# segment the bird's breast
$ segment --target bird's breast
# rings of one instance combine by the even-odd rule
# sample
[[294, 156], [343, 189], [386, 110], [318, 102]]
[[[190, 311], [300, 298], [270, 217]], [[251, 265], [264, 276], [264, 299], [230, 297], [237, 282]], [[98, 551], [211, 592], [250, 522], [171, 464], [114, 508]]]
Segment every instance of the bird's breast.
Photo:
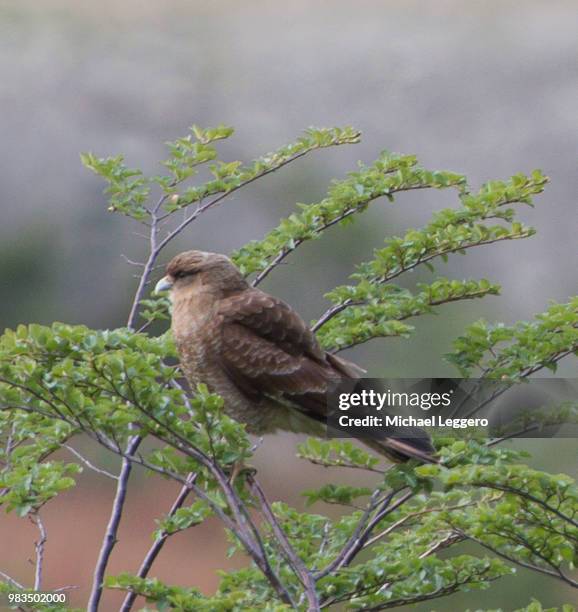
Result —
[[248, 398], [235, 384], [223, 368], [220, 353], [220, 337], [216, 330], [211, 330], [207, 325], [193, 325], [188, 328], [186, 333], [175, 335], [175, 340], [180, 357], [181, 366], [192, 390], [200, 383], [206, 384], [211, 392], [220, 395], [224, 400], [224, 409], [226, 414], [232, 418], [246, 425], [249, 433], [261, 435], [279, 428], [276, 418], [273, 418], [273, 412], [277, 412], [272, 403], [265, 398], [261, 401]]

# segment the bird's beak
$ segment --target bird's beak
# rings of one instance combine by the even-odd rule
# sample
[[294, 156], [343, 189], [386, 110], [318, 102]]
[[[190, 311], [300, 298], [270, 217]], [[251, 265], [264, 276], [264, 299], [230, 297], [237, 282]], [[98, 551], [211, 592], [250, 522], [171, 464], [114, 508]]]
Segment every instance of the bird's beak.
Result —
[[166, 276], [162, 278], [161, 278], [156, 285], [153, 294], [157, 294], [161, 292], [167, 291], [171, 289], [173, 285], [173, 282], [169, 279], [170, 278]]

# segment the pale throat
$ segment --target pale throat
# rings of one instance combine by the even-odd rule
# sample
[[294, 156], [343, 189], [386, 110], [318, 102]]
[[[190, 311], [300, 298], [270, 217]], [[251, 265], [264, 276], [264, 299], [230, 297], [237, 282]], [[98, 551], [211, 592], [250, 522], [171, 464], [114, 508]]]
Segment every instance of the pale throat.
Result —
[[207, 287], [201, 286], [174, 292], [171, 292], [172, 312], [172, 326], [173, 334], [176, 338], [181, 337], [185, 337], [195, 333], [207, 323], [211, 320], [218, 300], [214, 292]]

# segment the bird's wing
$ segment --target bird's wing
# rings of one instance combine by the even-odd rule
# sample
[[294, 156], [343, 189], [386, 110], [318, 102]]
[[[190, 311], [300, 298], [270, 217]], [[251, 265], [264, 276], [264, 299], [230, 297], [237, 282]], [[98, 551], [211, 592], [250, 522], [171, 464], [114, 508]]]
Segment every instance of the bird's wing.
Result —
[[[325, 422], [327, 414], [326, 394], [332, 383], [344, 378], [356, 378], [361, 375], [362, 370], [350, 362], [325, 353], [310, 330], [296, 312], [280, 300], [254, 289], [223, 299], [217, 315], [221, 320], [220, 364], [235, 384], [247, 397], [257, 399], [265, 395], [271, 395], [291, 400], [292, 405], [316, 421]], [[431, 455], [434, 451], [428, 436], [422, 429], [414, 428], [411, 437], [405, 437], [404, 433], [391, 431], [380, 440], [363, 440], [373, 449], [397, 461], [415, 458], [421, 461], [435, 461]]]
[[247, 395], [254, 397], [266, 394], [300, 396], [308, 394], [325, 394], [329, 381], [337, 375], [326, 358], [314, 335], [295, 311], [280, 300], [255, 289], [237, 294], [223, 300], [217, 313], [221, 320], [221, 364], [235, 384]]

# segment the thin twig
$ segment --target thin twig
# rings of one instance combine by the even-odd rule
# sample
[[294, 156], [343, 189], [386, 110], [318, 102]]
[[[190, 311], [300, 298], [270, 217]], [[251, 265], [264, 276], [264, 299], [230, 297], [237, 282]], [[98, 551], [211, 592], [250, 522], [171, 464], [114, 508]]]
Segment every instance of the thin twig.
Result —
[[5, 458], [6, 456], [5, 468], [10, 469], [12, 457], [11, 454], [15, 446], [13, 442], [14, 435], [16, 431], [16, 422], [11, 414], [12, 419], [11, 420], [11, 424], [9, 432], [7, 437], [5, 449]]
[[351, 549], [356, 545], [371, 514], [375, 510], [377, 503], [377, 498], [380, 492], [381, 491], [375, 491], [372, 495], [370, 500], [364, 513], [360, 519], [353, 533], [342, 548], [340, 552], [326, 567], [315, 574], [316, 581], [334, 572], [339, 567], [340, 567], [344, 559], [348, 556]]
[[[410, 519], [436, 512], [444, 512], [458, 510], [468, 507], [474, 506], [481, 503], [477, 500], [470, 502], [466, 502], [452, 506], [435, 508], [435, 507], [426, 509], [408, 514], [393, 523], [383, 531], [377, 534], [367, 541], [364, 548], [366, 548], [388, 535], [396, 529], [406, 523]], [[499, 495], [484, 501], [493, 502], [498, 500], [504, 495], [500, 494]], [[436, 551], [439, 547], [440, 543], [439, 542], [433, 547]], [[428, 556], [432, 551], [422, 556]]]
[[[402, 489], [392, 491], [382, 500], [377, 499], [377, 495], [381, 492], [377, 490], [372, 496], [364, 514], [358, 523], [354, 531], [338, 555], [322, 570], [315, 575], [315, 579], [318, 580], [349, 565], [364, 547], [373, 530], [383, 518], [398, 508], [415, 494], [410, 490], [393, 503], [393, 499], [397, 493], [400, 493]], [[376, 512], [372, 518], [373, 512]]]
[[[488, 292], [480, 291], [465, 295], [430, 301], [427, 306], [432, 308], [459, 301], [463, 301], [480, 298], [485, 296]], [[340, 345], [336, 348], [327, 348], [328, 351], [334, 354], [359, 346], [377, 338], [396, 337], [400, 335], [398, 331], [390, 334], [381, 334], [349, 343], [351, 344]], [[404, 313], [403, 315], [391, 318], [392, 321], [402, 321], [425, 314], [417, 309], [413, 312]], [[370, 303], [366, 301], [349, 301], [346, 307], [366, 306]], [[339, 313], [334, 313], [332, 317]], [[342, 306], [345, 302], [339, 305]]]
[[552, 513], [562, 520], [569, 523], [574, 527], [578, 528], [578, 521], [560, 511], [541, 499], [520, 489], [511, 486], [498, 484], [490, 482], [481, 482], [480, 484], [485, 487], [502, 491], [516, 495], [534, 503], [540, 506], [547, 511]]
[[[307, 239], [303, 238], [294, 241], [293, 247], [281, 250], [277, 255], [257, 276], [251, 284], [255, 287], [261, 283], [273, 270], [275, 268], [282, 263], [285, 258], [299, 247]], [[316, 231], [317, 235], [347, 218], [357, 212], [361, 207], [357, 207], [348, 210], [336, 218], [322, 226]]]
[[0, 570], [0, 577], [11, 584], [15, 587], [19, 589], [24, 590], [25, 588], [22, 584], [17, 581], [4, 572]]
[[125, 255], [121, 253], [121, 257], [124, 261], [130, 265], [138, 267], [143, 267], [146, 265], [142, 262], [138, 262], [133, 260], [129, 258]]
[[569, 577], [558, 567], [546, 560], [553, 569], [548, 569], [535, 564], [530, 563], [509, 555], [487, 544], [481, 540], [471, 535], [461, 531], [460, 534], [464, 539], [468, 539], [478, 544], [487, 550], [510, 562], [520, 566], [549, 576], [557, 578], [574, 588], [578, 588], [578, 582]]
[[382, 475], [386, 474], [388, 470], [384, 470], [366, 465], [362, 465], [346, 463], [345, 462], [341, 463], [337, 461], [333, 463], [326, 462], [322, 460], [318, 460], [312, 457], [305, 457], [309, 463], [321, 466], [328, 469], [333, 468], [343, 468], [366, 471], [376, 473]]
[[408, 491], [394, 502], [392, 503], [393, 498], [398, 491], [394, 491], [382, 502], [381, 507], [372, 519], [370, 520], [352, 553], [342, 566], [349, 565], [357, 553], [363, 549], [369, 537], [377, 525], [388, 515], [396, 510], [414, 496], [414, 491]]
[[[377, 612], [383, 610], [399, 607], [403, 605], [410, 605], [416, 603], [446, 596], [457, 592], [462, 585], [466, 584], [473, 578], [480, 578], [489, 570], [485, 569], [480, 572], [477, 572], [470, 576], [445, 587], [441, 587], [431, 592], [409, 598], [408, 599], [400, 598], [396, 600], [391, 600], [386, 603], [366, 608], [364, 609], [368, 612]], [[488, 579], [487, 582], [491, 582], [497, 580], [496, 576]]]
[[[433, 554], [450, 546], [459, 542], [463, 541], [464, 538], [460, 535], [452, 531], [449, 535], [436, 542], [418, 556], [419, 559], [423, 559]], [[390, 588], [393, 583], [389, 582], [384, 584], [379, 588], [379, 592], [383, 592]]]
[[[415, 186], [408, 186], [398, 189], [394, 189], [386, 194], [380, 193], [343, 212], [335, 218], [321, 226], [315, 230], [315, 235], [319, 235], [324, 231], [337, 224], [356, 213], [364, 210], [370, 203], [387, 195], [392, 195], [398, 193], [430, 188], [430, 185], [419, 185]], [[275, 257], [257, 276], [252, 283], [252, 286], [256, 286], [264, 280], [274, 268], [281, 264], [286, 257], [293, 252], [304, 242], [309, 238], [295, 240], [291, 247], [283, 248]]]
[[[323, 527], [323, 532], [319, 549], [317, 557], [322, 558], [325, 554], [327, 546], [329, 545], [330, 535], [331, 522], [328, 520]], [[317, 565], [313, 567], [314, 571], [318, 571]]]
[[53, 590], [53, 592], [61, 592], [65, 591], [74, 590], [78, 589], [80, 587], [77, 585], [64, 585]]
[[[440, 250], [429, 256], [425, 257], [406, 267], [402, 267], [396, 272], [385, 276], [378, 281], [381, 284], [387, 283], [408, 271], [412, 270], [418, 266], [443, 255], [452, 253], [480, 246], [488, 245], [499, 241], [510, 240], [525, 238], [525, 235], [516, 236], [500, 237], [495, 239], [482, 241], [471, 244], [462, 245], [454, 248]], [[315, 332], [338, 314], [350, 306], [354, 304], [354, 300], [348, 299], [327, 309], [310, 329]]]
[[95, 472], [117, 481], [119, 477], [103, 469], [98, 467], [93, 464], [85, 457], [70, 445], [63, 444], [63, 448], [65, 448], [75, 456], [83, 463], [88, 467]]
[[501, 443], [521, 436], [532, 431], [537, 431], [540, 427], [540, 425], [532, 425], [501, 437], [492, 439], [485, 444], [486, 447], [491, 447]]
[[451, 531], [447, 536], [436, 542], [429, 548], [423, 552], [419, 555], [419, 559], [425, 558], [447, 547], [463, 540], [462, 536]]

